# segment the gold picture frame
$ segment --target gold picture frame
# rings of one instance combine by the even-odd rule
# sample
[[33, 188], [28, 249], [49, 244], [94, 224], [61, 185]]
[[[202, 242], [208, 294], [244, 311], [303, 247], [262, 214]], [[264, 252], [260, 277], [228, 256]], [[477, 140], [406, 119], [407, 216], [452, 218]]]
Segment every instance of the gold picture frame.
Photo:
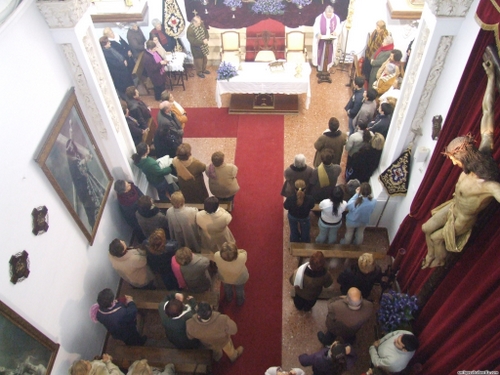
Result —
[[93, 243], [99, 224], [111, 187], [113, 179], [107, 167], [86, 121], [73, 88], [68, 94], [64, 101], [61, 109], [56, 116], [49, 135], [44, 143], [36, 161], [40, 166], [78, 226], [91, 244]]
[[28, 374], [37, 373], [45, 373], [45, 375], [50, 375], [60, 345], [54, 342], [18, 314], [4, 303], [0, 301], [0, 334], [0, 353], [2, 353], [0, 364], [1, 367], [5, 368], [5, 373], [24, 373]]

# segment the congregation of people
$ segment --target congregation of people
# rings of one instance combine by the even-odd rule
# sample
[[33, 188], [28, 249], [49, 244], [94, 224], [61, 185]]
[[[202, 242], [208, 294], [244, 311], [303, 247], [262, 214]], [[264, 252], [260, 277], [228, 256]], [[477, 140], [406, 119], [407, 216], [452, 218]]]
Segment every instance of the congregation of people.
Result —
[[[146, 195], [131, 181], [117, 180], [114, 185], [121, 216], [130, 227], [134, 239], [130, 245], [123, 239], [115, 238], [109, 245], [109, 259], [113, 268], [122, 279], [136, 289], [166, 289], [165, 296], [157, 308], [168, 341], [177, 349], [206, 348], [212, 350], [214, 360], [219, 362], [224, 352], [232, 363], [243, 354], [243, 346], [234, 346], [232, 338], [238, 331], [236, 322], [227, 315], [218, 312], [206, 301], [195, 299], [192, 295], [213, 290], [216, 279], [220, 280], [226, 303], [245, 304], [245, 285], [249, 278], [246, 251], [237, 247], [237, 242], [229, 227], [233, 215], [219, 204], [232, 202], [239, 189], [236, 165], [225, 162], [225, 153], [215, 150], [208, 165], [193, 156], [191, 145], [183, 141], [185, 127], [189, 125], [186, 111], [166, 88], [166, 71], [171, 53], [184, 51], [180, 41], [164, 32], [160, 20], [154, 20], [148, 41], [136, 24], [132, 24], [127, 34], [128, 43], [122, 38], [117, 39], [110, 28], [106, 28], [100, 41], [136, 151], [131, 157], [156, 192], [160, 201], [172, 203], [166, 212], [157, 207], [153, 196]], [[383, 21], [379, 21], [368, 42], [361, 76], [354, 79], [352, 95], [345, 107], [349, 132], [341, 132], [339, 119], [331, 116], [326, 129], [313, 145], [316, 151], [312, 166], [307, 165], [304, 155], [298, 153], [284, 173], [285, 182], [281, 191], [290, 227], [290, 242], [314, 242], [320, 244], [363, 244], [365, 230], [375, 206], [369, 179], [377, 168], [389, 129], [403, 74], [402, 52], [394, 48], [393, 40]], [[342, 296], [329, 299], [326, 320], [327, 331], [316, 334], [323, 348], [318, 352], [301, 354], [298, 359], [302, 367], [311, 366], [315, 375], [345, 374], [354, 366], [357, 356], [353, 349], [357, 333], [375, 312], [370, 296], [373, 286], [382, 281], [382, 272], [370, 253], [362, 255], [357, 262], [341, 272], [337, 280]], [[103, 325], [114, 339], [133, 346], [147, 345], [148, 338], [137, 329], [138, 309], [131, 295], [116, 296], [110, 288], [101, 291], [90, 311], [92, 320]], [[322, 251], [317, 251], [289, 277], [294, 289], [293, 305], [300, 311], [311, 311], [323, 290], [334, 283]], [[418, 347], [418, 339], [409, 331], [395, 331], [374, 342], [369, 349], [372, 366], [365, 374], [400, 372], [405, 368]], [[321, 70], [325, 61], [330, 69], [335, 59], [336, 48], [328, 52], [323, 35], [339, 35], [340, 20], [329, 5], [316, 20], [313, 64]], [[202, 79], [207, 75], [208, 33], [200, 17], [195, 15], [187, 31], [197, 75]], [[142, 100], [132, 77], [133, 67], [142, 52], [145, 73], [153, 83], [155, 100], [160, 101], [158, 116], [153, 118], [150, 108]], [[107, 353], [92, 361], [81, 360], [74, 362], [70, 369], [70, 375], [101, 374], [123, 374]], [[133, 362], [126, 375], [175, 375], [175, 366], [169, 363], [162, 369], [151, 367], [146, 358]], [[265, 375], [305, 375], [298, 367], [287, 371], [279, 366], [268, 368]], [[311, 239], [311, 212], [317, 204], [319, 209], [318, 237]], [[345, 170], [340, 167], [344, 151], [348, 155]], [[343, 223], [346, 229], [343, 239], [337, 237]], [[191, 204], [202, 204], [204, 209], [200, 210]], [[155, 134], [145, 142], [150, 131]]]

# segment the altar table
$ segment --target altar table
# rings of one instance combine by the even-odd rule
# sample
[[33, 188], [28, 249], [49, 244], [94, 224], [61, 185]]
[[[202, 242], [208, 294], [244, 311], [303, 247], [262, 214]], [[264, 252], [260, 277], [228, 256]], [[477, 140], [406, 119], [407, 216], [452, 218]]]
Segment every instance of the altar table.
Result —
[[311, 96], [310, 81], [311, 68], [309, 63], [303, 63], [302, 68], [301, 77], [295, 77], [296, 73], [297, 63], [284, 63], [285, 68], [284, 71], [271, 71], [269, 67], [268, 63], [254, 62], [241, 63], [242, 70], [238, 70], [238, 75], [228, 80], [217, 80], [216, 87], [216, 101], [219, 109], [222, 105], [221, 95], [228, 93], [247, 94], [298, 94], [307, 93], [306, 108], [308, 110]]

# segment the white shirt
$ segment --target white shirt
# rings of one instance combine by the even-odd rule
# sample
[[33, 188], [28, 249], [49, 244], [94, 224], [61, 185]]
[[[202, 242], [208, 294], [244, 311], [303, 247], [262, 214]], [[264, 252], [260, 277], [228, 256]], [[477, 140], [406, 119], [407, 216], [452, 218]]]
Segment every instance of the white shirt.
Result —
[[331, 224], [335, 224], [339, 223], [342, 219], [342, 214], [345, 210], [347, 205], [347, 201], [342, 201], [339, 206], [337, 211], [337, 215], [334, 215], [333, 210], [333, 202], [329, 199], [324, 199], [319, 203], [319, 207], [321, 210], [321, 219], [326, 223]]
[[[278, 367], [269, 367], [271, 368], [267, 369], [265, 375], [276, 375]], [[297, 375], [305, 375], [305, 373], [302, 369], [298, 368], [293, 368], [290, 370], [294, 370], [296, 374]]]
[[396, 347], [394, 342], [398, 336], [405, 334], [412, 334], [410, 331], [398, 330], [385, 335], [380, 341], [378, 348], [376, 348], [372, 345], [369, 349], [371, 360], [375, 367], [378, 367], [392, 373], [401, 371], [406, 368], [407, 364], [413, 356], [415, 352], [409, 352], [401, 350]]

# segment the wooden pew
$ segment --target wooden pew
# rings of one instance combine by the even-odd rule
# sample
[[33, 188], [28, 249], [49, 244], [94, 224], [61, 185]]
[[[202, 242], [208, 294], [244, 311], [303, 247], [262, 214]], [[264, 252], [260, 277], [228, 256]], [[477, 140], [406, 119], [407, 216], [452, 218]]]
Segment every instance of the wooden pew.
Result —
[[185, 349], [181, 350], [177, 349], [159, 347], [141, 346], [128, 346], [115, 342], [112, 344], [108, 341], [105, 352], [112, 356], [114, 364], [123, 369], [128, 369], [135, 360], [147, 359], [149, 365], [163, 370], [164, 366], [169, 363], [175, 364], [176, 374], [211, 374], [212, 352], [207, 349]]
[[133, 78], [137, 78], [138, 82], [139, 83], [137, 84], [142, 83], [148, 95], [149, 95], [149, 90], [147, 86], [146, 79], [147, 78], [143, 76], [144, 67], [143, 66], [143, 57], [144, 51], [141, 51], [137, 57], [136, 62], [134, 66], [134, 68], [132, 72], [132, 76]]
[[[152, 290], [132, 289], [122, 290], [119, 295], [126, 294], [132, 296], [138, 309], [151, 310], [157, 310], [160, 302], [171, 292], [163, 289]], [[186, 292], [182, 294], [192, 295], [197, 302], [202, 301], [208, 302], [214, 309], [218, 310], [219, 304], [219, 292], [207, 291], [202, 293], [192, 293]]]
[[299, 265], [302, 264], [303, 258], [308, 258], [316, 251], [321, 251], [326, 258], [356, 259], [364, 253], [371, 253], [374, 257], [375, 260], [381, 260], [386, 258], [389, 244], [387, 232], [386, 228], [367, 227], [365, 230], [365, 235], [374, 235], [381, 236], [384, 240], [382, 245], [378, 243], [374, 245], [367, 241], [361, 245], [349, 245], [331, 244], [333, 245], [310, 243], [290, 243], [289, 250], [290, 254], [299, 258]]
[[[224, 208], [226, 211], [231, 212], [233, 208], [233, 202], [231, 201], [220, 201], [219, 203], [219, 207]], [[160, 208], [165, 210], [171, 207], [172, 207], [172, 203], [168, 202], [160, 201], [156, 200], [155, 203], [156, 207]], [[202, 203], [185, 203], [185, 206], [198, 208], [200, 210], [204, 210], [204, 204]]]
[[154, 136], [158, 127], [156, 123], [152, 117], [151, 117], [148, 122], [148, 131], [143, 134], [142, 138], [142, 142], [143, 142], [150, 146], [153, 144]]

